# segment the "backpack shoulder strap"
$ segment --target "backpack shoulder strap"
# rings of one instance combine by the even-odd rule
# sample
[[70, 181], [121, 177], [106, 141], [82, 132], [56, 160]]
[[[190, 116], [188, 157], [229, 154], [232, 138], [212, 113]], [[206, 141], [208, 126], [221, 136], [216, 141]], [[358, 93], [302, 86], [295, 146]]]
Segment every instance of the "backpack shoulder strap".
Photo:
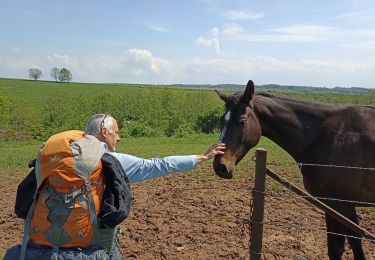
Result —
[[91, 190], [91, 184], [89, 178], [91, 174], [100, 160], [102, 156], [105, 152], [105, 149], [99, 140], [95, 137], [91, 135], [84, 135], [84, 137], [72, 143], [71, 146], [73, 157], [74, 162], [77, 175], [84, 179], [88, 197], [91, 223], [97, 227], [97, 220], [94, 201]]
[[105, 149], [99, 140], [95, 137], [91, 135], [85, 135], [84, 137], [76, 141], [71, 143], [71, 147], [74, 161], [76, 170], [78, 175], [84, 179], [88, 179], [96, 166], [105, 152]]
[[31, 218], [32, 217], [36, 202], [36, 195], [37, 197], [38, 190], [36, 190], [33, 196], [33, 201], [29, 210], [27, 214], [27, 216], [24, 222], [24, 232], [23, 237], [20, 254], [19, 260], [24, 260], [25, 258], [25, 257], [27, 246], [29, 239], [29, 232], [30, 228]]
[[[36, 177], [38, 169], [36, 169], [36, 163], [37, 159], [29, 161], [28, 166], [29, 168], [34, 167], [27, 177], [22, 181], [18, 188], [17, 193], [15, 211], [17, 216], [25, 219], [24, 224], [24, 230], [19, 259], [20, 260], [24, 260], [29, 239], [29, 232], [30, 228], [31, 218], [33, 214], [36, 202], [36, 198], [38, 193], [37, 181]], [[18, 210], [17, 205], [17, 200], [20, 201], [25, 197], [19, 197], [19, 195], [28, 196], [26, 202], [27, 204], [17, 213]], [[31, 194], [33, 194], [31, 201], [29, 197]]]
[[36, 179], [35, 172], [35, 168], [33, 168], [30, 172], [22, 181], [18, 186], [16, 196], [16, 200], [15, 204], [14, 211], [17, 217], [22, 219], [26, 219], [27, 217], [28, 212], [33, 202], [33, 196], [35, 193], [37, 189]]

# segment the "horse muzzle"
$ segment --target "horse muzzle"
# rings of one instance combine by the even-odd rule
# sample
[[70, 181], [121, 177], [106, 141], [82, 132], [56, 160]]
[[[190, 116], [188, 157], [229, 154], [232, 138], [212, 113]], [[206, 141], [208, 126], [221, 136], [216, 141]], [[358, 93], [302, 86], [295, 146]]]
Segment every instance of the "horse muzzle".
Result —
[[229, 179], [233, 178], [234, 168], [235, 170], [235, 164], [233, 163], [228, 162], [222, 155], [216, 155], [213, 162], [213, 167], [216, 174], [217, 175], [222, 178]]

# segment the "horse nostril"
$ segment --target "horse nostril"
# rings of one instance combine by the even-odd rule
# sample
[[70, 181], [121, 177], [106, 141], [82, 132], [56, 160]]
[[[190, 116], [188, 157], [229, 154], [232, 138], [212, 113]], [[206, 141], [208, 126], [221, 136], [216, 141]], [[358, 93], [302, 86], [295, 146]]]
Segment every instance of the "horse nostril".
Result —
[[217, 172], [216, 172], [218, 176], [219, 176], [226, 179], [231, 179], [233, 177], [232, 174], [225, 164], [219, 164], [217, 168]]
[[228, 169], [227, 168], [224, 164], [220, 164], [219, 167], [219, 171], [223, 174], [227, 174], [228, 173]]

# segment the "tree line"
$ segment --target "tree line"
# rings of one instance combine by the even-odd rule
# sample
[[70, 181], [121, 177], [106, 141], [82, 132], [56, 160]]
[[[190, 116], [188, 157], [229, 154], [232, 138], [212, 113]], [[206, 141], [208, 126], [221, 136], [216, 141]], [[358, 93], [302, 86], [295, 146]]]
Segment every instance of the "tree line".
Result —
[[[71, 82], [72, 80], [72, 74], [68, 69], [64, 68], [59, 68], [55, 67], [51, 69], [50, 74], [51, 78], [57, 82]], [[43, 72], [38, 68], [30, 68], [29, 71], [29, 78], [36, 80], [38, 80], [42, 75], [43, 77]]]

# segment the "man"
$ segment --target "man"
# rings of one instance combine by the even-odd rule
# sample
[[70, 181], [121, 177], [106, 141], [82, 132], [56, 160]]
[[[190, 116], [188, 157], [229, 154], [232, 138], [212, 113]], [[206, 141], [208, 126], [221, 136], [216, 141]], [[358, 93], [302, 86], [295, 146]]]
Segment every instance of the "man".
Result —
[[[171, 173], [186, 171], [197, 167], [198, 164], [204, 161], [209, 160], [217, 154], [224, 154], [225, 144], [221, 143], [216, 143], [212, 145], [202, 154], [198, 155], [176, 156], [171, 156], [160, 158], [156, 158], [146, 159], [133, 156], [128, 154], [118, 153], [115, 152], [117, 143], [120, 141], [119, 130], [117, 122], [110, 114], [96, 114], [90, 118], [86, 126], [85, 132], [95, 136], [102, 142], [108, 153], [109, 153], [118, 159], [127, 176], [130, 183], [151, 179], [167, 175]], [[120, 258], [118, 244], [112, 251], [110, 255], [110, 259], [115, 259]]]
[[167, 175], [173, 172], [177, 172], [186, 171], [197, 167], [198, 164], [204, 161], [209, 160], [217, 154], [223, 154], [225, 149], [225, 144], [221, 143], [216, 143], [210, 146], [204, 153], [199, 155], [177, 156], [172, 156], [161, 158], [157, 158], [145, 159], [126, 154], [118, 153], [115, 152], [117, 143], [120, 141], [119, 130], [117, 122], [113, 117], [108, 114], [96, 114], [90, 118], [86, 126], [86, 133], [96, 136], [103, 144], [109, 153], [116, 157], [120, 162], [128, 177], [130, 183], [141, 181]]
[[[222, 143], [217, 143], [212, 145], [202, 154], [198, 155], [176, 156], [170, 156], [162, 158], [156, 158], [146, 159], [126, 154], [115, 152], [117, 143], [120, 141], [119, 131], [117, 122], [112, 116], [108, 114], [97, 114], [92, 116], [87, 123], [85, 132], [91, 136], [95, 136], [101, 143], [106, 152], [115, 157], [120, 163], [127, 176], [129, 183], [155, 178], [167, 175], [174, 172], [181, 172], [196, 168], [199, 163], [211, 159], [217, 154], [223, 154], [226, 146]], [[50, 250], [52, 249], [29, 241], [25, 259], [76, 259], [110, 259], [114, 260], [121, 259], [117, 234], [117, 227], [99, 230], [103, 236], [100, 238], [110, 241], [112, 251], [103, 247], [97, 247], [93, 246], [81, 248], [65, 248]], [[21, 247], [16, 246], [8, 250], [4, 258], [6, 260], [19, 258]], [[99, 144], [98, 148], [102, 149]]]

